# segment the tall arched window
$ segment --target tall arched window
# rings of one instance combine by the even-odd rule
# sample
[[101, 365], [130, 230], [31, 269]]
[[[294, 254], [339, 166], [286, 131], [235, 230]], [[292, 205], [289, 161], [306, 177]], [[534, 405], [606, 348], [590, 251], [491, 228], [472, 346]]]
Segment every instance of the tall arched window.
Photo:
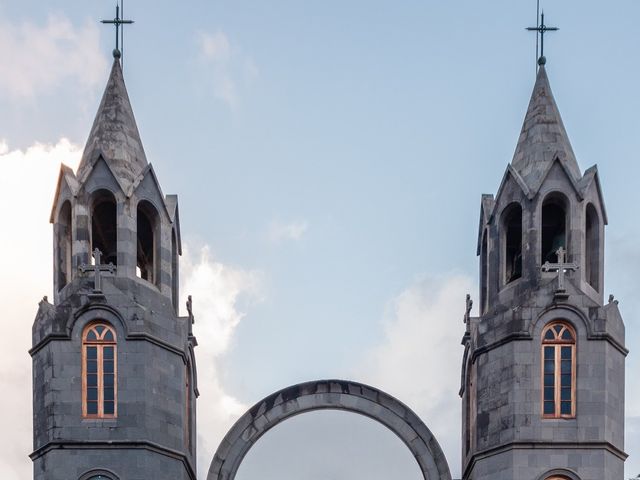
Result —
[[98, 248], [102, 254], [101, 261], [105, 264], [112, 263], [117, 266], [117, 207], [114, 195], [109, 190], [100, 190], [93, 195], [91, 221], [91, 239], [92, 243], [91, 250]]
[[555, 321], [546, 326], [542, 334], [542, 354], [543, 402], [543, 417], [550, 418], [575, 418], [576, 372], [576, 335], [574, 330], [567, 322]]
[[518, 204], [512, 204], [505, 210], [503, 223], [502, 226], [504, 234], [503, 241], [504, 281], [506, 285], [522, 276], [522, 207]]
[[488, 304], [488, 290], [489, 286], [488, 279], [488, 250], [487, 229], [485, 228], [483, 232], [481, 245], [480, 268], [480, 310], [482, 315], [486, 312]]
[[147, 201], [142, 201], [138, 203], [137, 212], [137, 273], [139, 277], [157, 285], [159, 284], [159, 223], [157, 211], [151, 203]]
[[71, 281], [72, 263], [72, 223], [71, 204], [67, 199], [63, 204], [60, 210], [56, 224], [57, 233], [56, 238], [56, 253], [57, 263], [56, 267], [57, 275], [57, 283], [58, 291]]
[[175, 312], [178, 314], [179, 310], [178, 304], [179, 300], [179, 275], [178, 252], [177, 244], [176, 233], [175, 229], [173, 229], [171, 239], [171, 271], [172, 293], [172, 301]]
[[551, 194], [545, 200], [542, 207], [542, 216], [541, 233], [542, 237], [541, 244], [541, 259], [542, 263], [549, 262], [553, 263], [557, 262], [557, 256], [556, 251], [561, 247], [568, 251], [567, 232], [567, 220], [566, 216], [567, 208], [567, 201], [561, 194]]
[[189, 452], [192, 452], [192, 433], [193, 429], [192, 422], [192, 399], [191, 388], [192, 390], [191, 381], [191, 367], [188, 361], [185, 370], [185, 381], [186, 385], [185, 400], [185, 434], [186, 440], [188, 447]]
[[586, 209], [585, 232], [585, 280], [597, 291], [599, 291], [600, 265], [600, 225], [597, 212], [593, 204], [589, 203]]
[[117, 416], [117, 342], [115, 330], [105, 322], [98, 321], [90, 324], [86, 327], [83, 333], [82, 360], [82, 404], [83, 416], [89, 418], [112, 418]]

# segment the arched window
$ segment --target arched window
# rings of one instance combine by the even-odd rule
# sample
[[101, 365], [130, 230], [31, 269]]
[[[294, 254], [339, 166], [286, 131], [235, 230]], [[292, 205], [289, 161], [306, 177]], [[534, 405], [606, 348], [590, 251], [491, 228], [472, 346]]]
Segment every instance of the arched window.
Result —
[[600, 232], [598, 214], [593, 204], [588, 204], [586, 209], [585, 232], [585, 280], [597, 291], [599, 291], [600, 275]]
[[110, 472], [102, 469], [96, 470], [95, 469], [82, 475], [79, 480], [117, 480], [117, 476]]
[[191, 391], [192, 387], [191, 378], [191, 367], [189, 362], [187, 362], [185, 370], [185, 381], [186, 385], [185, 402], [185, 436], [188, 447], [189, 452], [192, 452], [192, 433], [193, 429], [192, 422], [192, 395]]
[[82, 404], [83, 416], [89, 418], [112, 418], [117, 416], [117, 346], [115, 330], [106, 323], [100, 321], [89, 324], [83, 332], [82, 361]]
[[155, 284], [159, 284], [159, 224], [157, 211], [149, 201], [142, 201], [138, 203], [137, 212], [137, 275], [141, 278]]
[[178, 252], [177, 244], [176, 233], [175, 229], [172, 230], [171, 245], [171, 270], [172, 292], [172, 302], [175, 311], [177, 315], [179, 311], [178, 305], [179, 299], [179, 275]]
[[117, 266], [117, 207], [114, 195], [109, 190], [100, 190], [93, 195], [91, 222], [91, 231], [92, 251], [96, 248], [102, 252], [101, 262], [105, 264], [112, 263]]
[[543, 388], [543, 417], [550, 418], [575, 418], [576, 372], [576, 335], [574, 329], [565, 322], [555, 321], [546, 326], [542, 334], [542, 366]]
[[567, 208], [567, 203], [565, 198], [558, 194], [552, 194], [545, 199], [542, 208], [542, 219], [541, 232], [542, 236], [541, 247], [541, 260], [543, 264], [548, 261], [555, 264], [558, 261], [556, 252], [561, 246], [567, 251], [567, 220], [566, 216]]
[[63, 204], [60, 210], [56, 224], [56, 252], [57, 264], [56, 266], [58, 291], [71, 281], [72, 263], [72, 223], [71, 204], [67, 199]]
[[504, 233], [503, 241], [504, 279], [506, 285], [522, 276], [522, 207], [518, 204], [512, 204], [505, 210], [502, 228]]
[[484, 229], [482, 237], [480, 264], [480, 306], [481, 314], [485, 313], [487, 309], [488, 297], [488, 250], [487, 229]]

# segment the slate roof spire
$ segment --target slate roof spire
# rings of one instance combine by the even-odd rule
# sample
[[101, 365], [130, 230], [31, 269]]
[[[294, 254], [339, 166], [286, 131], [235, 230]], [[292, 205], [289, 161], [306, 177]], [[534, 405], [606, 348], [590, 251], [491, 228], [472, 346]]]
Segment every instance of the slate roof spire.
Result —
[[544, 63], [540, 63], [539, 69], [528, 108], [513, 159], [511, 164], [532, 191], [536, 191], [554, 161], [558, 159], [572, 177], [574, 181], [578, 181], [582, 176], [557, 106], [553, 96], [545, 68]]
[[125, 85], [119, 58], [114, 56], [114, 61], [108, 81], [82, 156], [77, 175], [82, 183], [100, 156], [106, 161], [122, 187], [126, 190], [130, 187], [148, 164]]

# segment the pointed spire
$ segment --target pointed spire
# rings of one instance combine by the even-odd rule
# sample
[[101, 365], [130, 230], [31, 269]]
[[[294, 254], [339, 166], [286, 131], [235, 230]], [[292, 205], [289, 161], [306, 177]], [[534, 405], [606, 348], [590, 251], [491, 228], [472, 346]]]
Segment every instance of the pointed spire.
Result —
[[512, 165], [525, 181], [532, 191], [537, 191], [546, 173], [557, 157], [576, 182], [582, 176], [550, 87], [544, 64], [541, 64], [513, 159]]
[[148, 164], [128, 96], [125, 85], [119, 59], [115, 57], [109, 79], [84, 150], [77, 175], [82, 182], [100, 155], [101, 155], [110, 167], [117, 179], [125, 189], [129, 187]]

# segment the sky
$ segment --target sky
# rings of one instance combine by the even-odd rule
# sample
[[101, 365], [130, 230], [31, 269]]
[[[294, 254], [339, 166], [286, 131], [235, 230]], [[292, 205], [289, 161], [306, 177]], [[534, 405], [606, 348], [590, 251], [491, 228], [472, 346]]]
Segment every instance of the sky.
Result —
[[[446, 455], [454, 478], [460, 475], [460, 405], [458, 389], [465, 293], [477, 298], [476, 234], [481, 193], [495, 193], [514, 150], [534, 82], [535, 36], [524, 29], [535, 24], [535, 1], [327, 1], [322, 2], [201, 0], [182, 2], [126, 0], [125, 15], [136, 21], [125, 32], [124, 75], [144, 146], [165, 193], [178, 193], [184, 251], [181, 260], [181, 295], [193, 294], [199, 344], [198, 469], [204, 479], [218, 442], [245, 409], [282, 387], [318, 378], [345, 378], [372, 384], [408, 404], [434, 432]], [[0, 413], [5, 433], [0, 438], [0, 476], [22, 480], [31, 479], [31, 428], [30, 333], [39, 300], [52, 291], [50, 210], [60, 162], [76, 167], [109, 73], [114, 32], [98, 20], [114, 17], [115, 0], [0, 1], [0, 172], [0, 214], [4, 220], [0, 248], [5, 253], [0, 281], [0, 325], [12, 334], [1, 336], [0, 390]], [[616, 295], [627, 327], [627, 477], [640, 473], [640, 365], [635, 347], [640, 339], [638, 281], [640, 250], [635, 179], [640, 178], [640, 108], [639, 3], [635, 1], [543, 0], [547, 24], [561, 28], [545, 38], [547, 73], [582, 170], [598, 163], [609, 217], [605, 258], [605, 291]], [[417, 466], [397, 437], [373, 421], [341, 412], [317, 412], [288, 420], [265, 435], [248, 454], [237, 477], [242, 480], [279, 478], [344, 479], [420, 478]]]

